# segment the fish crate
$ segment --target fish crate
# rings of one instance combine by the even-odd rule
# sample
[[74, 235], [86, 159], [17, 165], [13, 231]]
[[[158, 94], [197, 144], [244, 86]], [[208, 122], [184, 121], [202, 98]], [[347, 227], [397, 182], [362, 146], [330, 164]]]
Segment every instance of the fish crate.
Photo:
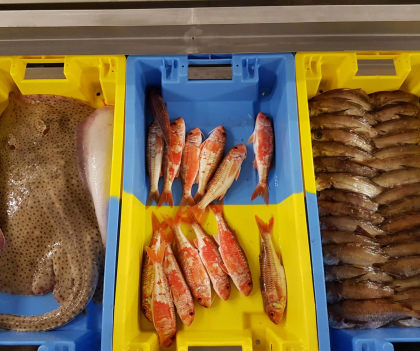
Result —
[[[146, 171], [145, 151], [147, 130], [153, 118], [147, 102], [146, 91], [151, 86], [160, 86], [171, 120], [181, 116], [185, 119], [187, 131], [199, 126], [205, 136], [218, 125], [224, 125], [227, 135], [226, 151], [236, 144], [246, 143], [254, 128], [255, 118], [258, 112], [263, 111], [273, 120], [275, 144], [274, 166], [269, 175], [270, 204], [266, 206], [261, 198], [251, 202], [251, 195], [257, 184], [257, 172], [253, 168], [254, 155], [252, 145], [247, 146], [247, 154], [239, 177], [228, 191], [224, 199], [226, 220], [236, 232], [250, 264], [254, 286], [250, 296], [245, 297], [232, 285], [230, 300], [224, 301], [215, 296], [211, 307], [206, 309], [196, 304], [195, 321], [187, 328], [178, 321], [178, 332], [172, 350], [186, 351], [192, 347], [206, 347], [235, 346], [247, 350], [317, 350], [316, 320], [301, 169], [296, 101], [294, 59], [292, 54], [235, 54], [231, 55], [150, 56], [130, 56], [127, 61], [127, 87], [124, 172], [121, 222], [114, 325], [114, 350], [159, 350], [159, 343], [152, 324], [144, 316], [140, 308], [141, 266], [145, 246], [149, 244], [152, 232], [151, 215], [154, 211], [160, 220], [165, 215], [174, 215], [180, 202], [182, 192], [180, 180], [176, 179], [173, 185], [175, 207], [146, 206], [149, 180]], [[260, 238], [254, 215], [259, 215], [265, 222], [274, 215], [274, 230], [273, 237], [276, 247], [280, 248], [287, 277], [288, 301], [285, 319], [278, 325], [273, 324], [264, 312], [259, 283], [259, 264]], [[218, 231], [213, 214], [209, 213], [203, 226], [208, 233], [214, 234]], [[186, 226], [183, 231], [192, 239], [191, 233]], [[219, 75], [221, 68], [225, 70], [223, 78]], [[199, 75], [214, 79], [197, 79]]]
[[[84, 102], [95, 108], [99, 108], [108, 105], [114, 105], [114, 120], [110, 193], [108, 216], [104, 282], [102, 304], [91, 301], [85, 310], [71, 322], [54, 330], [43, 332], [28, 332], [0, 331], [0, 346], [7, 348], [14, 346], [38, 346], [39, 351], [67, 350], [71, 351], [86, 350], [112, 350], [112, 340], [114, 295], [121, 198], [124, 124], [125, 80], [125, 66], [126, 60], [124, 56], [26, 56], [24, 57], [0, 57], [0, 114], [7, 106], [10, 91], [19, 91], [23, 94], [51, 94], [74, 98]], [[59, 306], [51, 293], [40, 296], [20, 296], [1, 293], [0, 298], [0, 312], [22, 315], [36, 315], [51, 311]]]
[[340, 88], [361, 88], [369, 94], [374, 92], [399, 89], [420, 96], [420, 53], [412, 52], [304, 52], [296, 54], [296, 77], [303, 172], [307, 216], [311, 247], [312, 263], [318, 327], [318, 336], [321, 351], [330, 349], [334, 351], [373, 351], [394, 350], [393, 343], [419, 343], [417, 347], [420, 347], [420, 328], [413, 328], [389, 327], [385, 328], [365, 330], [329, 328], [328, 321], [327, 304], [319, 220], [312, 147], [308, 100], [322, 91]]

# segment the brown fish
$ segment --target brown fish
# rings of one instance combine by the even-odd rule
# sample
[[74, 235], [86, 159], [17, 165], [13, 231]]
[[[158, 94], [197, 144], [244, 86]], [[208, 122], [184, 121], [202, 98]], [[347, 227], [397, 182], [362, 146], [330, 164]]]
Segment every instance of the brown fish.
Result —
[[329, 229], [343, 231], [348, 231], [352, 232], [357, 230], [361, 230], [366, 233], [372, 236], [385, 235], [385, 231], [371, 223], [363, 220], [346, 216], [328, 216], [326, 217], [320, 217], [321, 227], [323, 229]]
[[354, 147], [348, 146], [344, 144], [336, 142], [320, 142], [315, 140], [312, 142], [313, 152], [313, 157], [324, 156], [344, 156], [359, 162], [367, 161], [372, 157], [370, 153], [364, 151]]
[[412, 288], [420, 288], [420, 275], [417, 275], [412, 277], [404, 279], [394, 279], [391, 285], [397, 292], [403, 291]]
[[414, 183], [420, 182], [420, 169], [405, 169], [392, 171], [387, 172], [372, 179], [375, 183], [383, 187], [389, 188], [393, 188], [397, 186]]
[[392, 259], [382, 265], [381, 264], [381, 269], [386, 272], [392, 275], [402, 278], [408, 278], [420, 274], [420, 256], [409, 256], [407, 257], [403, 257], [395, 259]]
[[343, 143], [349, 146], [358, 148], [367, 152], [372, 152], [373, 146], [370, 140], [354, 132], [348, 130], [340, 129], [317, 129], [312, 131], [312, 140], [320, 141], [325, 142], [338, 142]]
[[330, 215], [337, 216], [348, 216], [362, 219], [368, 221], [372, 222], [374, 224], [380, 224], [384, 219], [380, 214], [358, 207], [352, 205], [347, 203], [341, 202], [334, 202], [328, 201], [318, 200], [319, 216], [326, 216]]
[[358, 176], [373, 177], [377, 175], [378, 171], [375, 169], [358, 163], [351, 160], [347, 157], [315, 157], [314, 160], [315, 173], [324, 172], [329, 172], [333, 173], [337, 172], [342, 173], [350, 173]]
[[411, 288], [404, 291], [398, 292], [393, 296], [393, 300], [396, 301], [411, 300], [420, 300], [420, 288]]
[[378, 211], [378, 204], [374, 202], [368, 197], [364, 195], [357, 193], [347, 191], [332, 189], [326, 189], [318, 193], [318, 199], [321, 200], [344, 202], [363, 208], [370, 211]]
[[417, 230], [399, 232], [399, 233], [380, 236], [376, 237], [376, 241], [381, 245], [387, 245], [404, 243], [413, 241], [420, 240], [420, 229], [415, 229]]
[[340, 98], [348, 100], [361, 106], [367, 111], [371, 111], [372, 107], [369, 96], [361, 89], [352, 89], [345, 88], [341, 89], [335, 89], [327, 91], [313, 97], [310, 101], [315, 101], [327, 98]]
[[394, 170], [403, 169], [407, 167], [411, 167], [420, 168], [420, 154], [416, 155], [402, 155], [394, 157], [383, 159], [374, 159], [367, 162], [367, 166], [374, 168], [384, 171], [389, 171]]
[[400, 133], [377, 137], [373, 139], [375, 146], [379, 149], [387, 148], [388, 147], [398, 145], [406, 145], [413, 144], [417, 145], [420, 141], [420, 131], [407, 131]]
[[164, 146], [164, 142], [162, 132], [156, 121], [150, 125], [147, 138], [146, 151], [147, 169], [149, 177], [150, 186], [149, 193], [147, 200], [147, 205], [151, 205], [154, 200], [157, 204], [159, 200], [159, 191], [158, 187], [159, 179], [161, 175], [162, 167], [163, 156]]
[[404, 145], [402, 146], [394, 146], [377, 151], [373, 156], [380, 159], [384, 159], [406, 155], [416, 155], [420, 154], [420, 146], [416, 145]]
[[405, 103], [409, 103], [417, 105], [420, 99], [415, 95], [399, 90], [394, 91], [381, 91], [373, 93], [369, 95], [371, 103], [376, 107], [381, 107], [388, 104]]
[[327, 296], [327, 300], [329, 304], [335, 303], [344, 299], [348, 299], [361, 300], [367, 299], [386, 298], [391, 296], [394, 294], [394, 290], [390, 287], [385, 285], [368, 281], [346, 280], [342, 282], [329, 282], [326, 284]]
[[387, 262], [388, 258], [380, 248], [371, 246], [363, 246], [356, 244], [350, 243], [345, 244], [329, 244], [323, 246], [323, 252], [324, 264], [329, 265], [345, 264], [362, 265], [360, 266], [371, 265], [377, 263], [382, 263]]
[[325, 98], [323, 99], [311, 99], [309, 102], [310, 116], [316, 116], [321, 114], [330, 113], [340, 113], [348, 115], [363, 116], [367, 115], [367, 111], [360, 105], [356, 103], [346, 99], [342, 98]]
[[419, 313], [415, 312], [399, 303], [390, 301], [385, 299], [372, 299], [368, 300], [347, 300], [328, 306], [330, 326], [334, 328], [354, 328], [365, 329], [378, 328], [404, 318], [415, 317], [419, 317]]
[[420, 119], [416, 117], [401, 117], [400, 119], [392, 120], [380, 123], [375, 126], [375, 128], [378, 132], [381, 135], [394, 134], [401, 131], [408, 130], [420, 130]]
[[154, 117], [162, 132], [162, 136], [164, 140], [166, 145], [169, 145], [171, 132], [170, 125], [169, 115], [167, 111], [166, 105], [158, 89], [154, 88], [149, 91], [149, 102], [152, 113]]
[[383, 248], [384, 252], [388, 255], [394, 257], [408, 256], [415, 255], [419, 253], [420, 253], [420, 241], [416, 241], [418, 242], [411, 242], [396, 244], [391, 245]]
[[420, 183], [415, 183], [413, 184], [409, 184], [387, 190], [382, 193], [375, 198], [375, 201], [380, 204], [389, 204], [395, 201], [397, 201], [409, 196], [420, 195]]
[[310, 122], [311, 124], [311, 129], [347, 129], [353, 131], [366, 137], [374, 137], [377, 135], [377, 131], [369, 124], [369, 121], [362, 117], [358, 116], [353, 116], [342, 114], [323, 114], [311, 118]]
[[326, 281], [340, 281], [348, 279], [352, 279], [358, 281], [368, 281], [380, 283], [389, 283], [394, 280], [390, 275], [378, 269], [368, 266], [339, 265], [333, 266], [325, 266], [324, 268]]
[[369, 236], [360, 235], [352, 232], [340, 231], [325, 230], [321, 231], [322, 241], [323, 244], [334, 244], [349, 243], [353, 243], [371, 246], [379, 245], [373, 240]]
[[396, 233], [400, 231], [411, 229], [417, 226], [420, 226], [420, 213], [413, 213], [415, 214], [411, 214], [393, 218], [388, 220], [387, 222], [381, 225], [381, 229], [392, 234], [392, 233]]
[[[359, 176], [354, 176], [350, 174], [344, 173], [319, 173], [316, 177], [316, 185], [317, 191], [321, 191], [333, 187], [338, 189], [351, 191], [365, 195], [372, 198], [378, 195], [382, 192], [382, 188], [369, 180], [368, 178]], [[373, 179], [377, 179], [377, 177]]]
[[411, 197], [407, 197], [398, 202], [395, 202], [381, 209], [380, 212], [385, 217], [389, 218], [401, 215], [407, 212], [420, 211], [420, 196], [413, 196]]
[[380, 109], [372, 113], [374, 119], [378, 122], [384, 122], [392, 120], [401, 118], [401, 116], [417, 116], [419, 112], [419, 108], [415, 105], [408, 103], [400, 103], [398, 104], [387, 105]]

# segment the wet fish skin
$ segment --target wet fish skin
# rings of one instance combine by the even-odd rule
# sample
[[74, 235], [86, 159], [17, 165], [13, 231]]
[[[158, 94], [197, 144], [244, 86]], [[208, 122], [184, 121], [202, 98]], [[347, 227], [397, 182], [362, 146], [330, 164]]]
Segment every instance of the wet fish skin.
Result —
[[158, 89], [154, 88], [149, 91], [149, 102], [151, 110], [156, 122], [159, 126], [162, 132], [162, 136], [164, 141], [166, 145], [170, 145], [170, 135], [171, 133], [170, 128], [170, 124], [169, 115], [167, 111], [166, 105]]
[[420, 143], [420, 133], [417, 131], [407, 131], [399, 133], [384, 136], [380, 136], [373, 139], [374, 145], [375, 143], [376, 148], [381, 149], [397, 145], [408, 145], [412, 144], [416, 145]]
[[402, 103], [410, 103], [416, 105], [419, 103], [419, 98], [415, 95], [399, 90], [393, 91], [381, 91], [370, 94], [369, 95], [370, 100], [372, 104], [376, 107], [381, 107], [385, 105], [391, 104]]
[[153, 122], [149, 128], [148, 132], [146, 149], [147, 169], [149, 177], [150, 183], [150, 188], [147, 203], [150, 206], [154, 200], [158, 204], [159, 198], [159, 192], [158, 185], [162, 167], [164, 145], [164, 141], [162, 132], [157, 122]]
[[387, 218], [391, 218], [397, 216], [399, 216], [405, 213], [410, 212], [420, 211], [420, 196], [413, 196], [407, 197], [402, 199], [401, 201], [395, 202], [385, 207], [380, 210], [381, 215]]
[[381, 229], [391, 234], [406, 230], [407, 230], [420, 226], [420, 213], [415, 213], [413, 214], [409, 214], [397, 217], [391, 218], [381, 225]]
[[324, 268], [326, 281], [340, 281], [348, 279], [352, 279], [356, 281], [368, 281], [380, 283], [390, 283], [394, 280], [390, 275], [376, 268], [368, 266], [339, 265], [337, 266], [325, 266]]
[[200, 151], [200, 147], [202, 140], [202, 134], [200, 128], [195, 128], [188, 133], [183, 152], [182, 156], [180, 176], [183, 187], [183, 195], [180, 206], [187, 205], [193, 205], [195, 202], [191, 195], [191, 189], [196, 179], [199, 169]]
[[377, 263], [383, 263], [387, 261], [388, 257], [384, 254], [380, 248], [372, 246], [371, 247], [350, 243], [345, 244], [329, 244], [323, 246], [324, 264], [327, 265], [348, 264], [359, 265], [363, 266], [370, 265]]
[[419, 228], [414, 230], [406, 231], [399, 232], [395, 234], [392, 234], [380, 236], [376, 237], [376, 241], [381, 245], [385, 246], [387, 245], [398, 244], [415, 241], [420, 240], [420, 232]]
[[[378, 195], [382, 192], [382, 188], [372, 182], [366, 177], [356, 176], [350, 174], [344, 173], [318, 173], [316, 177], [316, 185], [317, 191], [321, 191], [333, 187], [338, 189], [351, 191], [365, 195], [372, 198]], [[373, 179], [377, 179], [377, 177]]]
[[246, 255], [239, 243], [236, 234], [229, 226], [224, 216], [223, 205], [211, 205], [210, 208], [213, 212], [215, 216], [218, 228], [219, 238], [219, 250], [229, 275], [237, 288], [243, 295], [247, 296], [251, 293], [253, 286], [252, 276], [251, 273]]
[[405, 300], [420, 300], [420, 288], [411, 288], [406, 290], [395, 293], [394, 297], [393, 295], [393, 300], [396, 301], [402, 302]]
[[394, 157], [383, 159], [375, 159], [367, 161], [366, 165], [373, 168], [384, 171], [390, 171], [395, 170], [404, 169], [408, 167], [420, 168], [420, 154], [416, 155], [402, 155]]
[[361, 162], [366, 161], [372, 158], [371, 154], [369, 153], [354, 147], [348, 146], [344, 144], [337, 142], [324, 142], [313, 140], [312, 143], [313, 153], [313, 157], [326, 156], [332, 156], [347, 157], [352, 160]]
[[420, 183], [412, 183], [414, 184], [409, 184], [398, 187], [396, 187], [386, 190], [376, 197], [375, 200], [378, 203], [382, 205], [387, 205], [404, 198], [409, 196], [420, 195]]
[[419, 115], [419, 108], [415, 105], [408, 103], [400, 103], [394, 104], [387, 105], [376, 111], [372, 113], [373, 116], [377, 122], [384, 122], [401, 118], [401, 116], [409, 116], [413, 117]]
[[200, 159], [199, 164], [199, 170], [197, 178], [198, 188], [193, 200], [197, 203], [204, 196], [208, 183], [222, 160], [225, 149], [226, 139], [226, 132], [223, 126], [218, 126], [211, 132], [209, 136], [201, 145]]
[[331, 173], [349, 173], [353, 175], [369, 177], [375, 177], [379, 172], [375, 169], [362, 164], [360, 164], [351, 160], [347, 157], [329, 157], [318, 157], [314, 158], [314, 167], [316, 173], [324, 172]]
[[393, 302], [386, 299], [371, 299], [369, 300], [347, 300], [328, 306], [330, 326], [334, 328], [354, 328], [365, 329], [377, 328], [399, 320], [405, 318], [420, 316], [415, 312], [399, 303]]
[[313, 97], [310, 101], [315, 101], [327, 98], [342, 98], [350, 101], [354, 103], [358, 104], [367, 111], [371, 111], [372, 107], [369, 96], [361, 89], [350, 89], [344, 88], [342, 89], [335, 89], [324, 92]]
[[274, 151], [274, 136], [273, 127], [270, 119], [264, 114], [261, 111], [257, 116], [255, 125], [255, 129], [248, 141], [248, 144], [253, 143], [255, 156], [254, 163], [254, 168], [256, 168], [258, 172], [259, 180], [258, 184], [251, 197], [252, 200], [261, 195], [267, 205], [269, 203], [268, 180], [268, 174], [271, 167]]
[[349, 115], [364, 116], [368, 113], [362, 106], [357, 103], [351, 101], [344, 98], [333, 98], [331, 97], [329, 98], [311, 100], [309, 101], [310, 117], [315, 116], [326, 113], [340, 113]]
[[335, 216], [348, 216], [372, 222], [374, 224], [379, 224], [384, 221], [384, 217], [377, 213], [371, 211], [342, 202], [332, 202], [330, 201], [318, 200], [319, 216], [326, 216], [330, 215]]
[[383, 187], [388, 188], [393, 188], [397, 186], [414, 183], [420, 182], [420, 169], [403, 169], [401, 170], [389, 171], [373, 178], [373, 182]]
[[383, 159], [407, 155], [416, 155], [420, 154], [420, 146], [416, 145], [404, 145], [402, 146], [393, 146], [379, 150], [373, 154], [374, 158]]
[[325, 217], [320, 217], [321, 229], [337, 230], [342, 231], [348, 231], [352, 232], [356, 231], [360, 231], [374, 237], [379, 236], [386, 234], [386, 232], [380, 228], [369, 222], [359, 219], [346, 216], [327, 216]]
[[417, 117], [411, 117], [405, 116], [398, 119], [383, 122], [376, 125], [375, 128], [377, 130], [379, 135], [396, 134], [394, 133], [409, 130], [420, 130], [420, 119]]
[[399, 292], [412, 288], [420, 288], [420, 275], [416, 275], [409, 278], [403, 279], [395, 279], [393, 280], [391, 285], [395, 290], [395, 291]]
[[383, 249], [386, 254], [393, 257], [410, 256], [420, 253], [420, 241], [415, 241], [417, 242], [411, 242], [396, 244], [384, 247]]
[[352, 147], [355, 147], [367, 152], [372, 152], [373, 146], [370, 140], [354, 132], [348, 130], [340, 129], [316, 129], [312, 131], [312, 140], [324, 142], [340, 142]]
[[268, 223], [263, 222], [257, 215], [255, 218], [260, 232], [261, 244], [261, 250], [259, 258], [260, 268], [260, 283], [265, 312], [273, 323], [278, 324], [284, 317], [287, 301], [287, 288], [285, 271], [280, 257], [275, 250], [272, 239], [272, 235], [274, 222], [273, 216]]
[[381, 284], [368, 281], [346, 280], [342, 282], [329, 282], [326, 284], [327, 294], [327, 300], [330, 304], [338, 302], [344, 299], [361, 300], [370, 299], [385, 298], [390, 297], [394, 294], [394, 290], [390, 287], [386, 285]]
[[323, 114], [313, 117], [311, 117], [310, 121], [311, 125], [311, 129], [347, 129], [369, 138], [375, 137], [377, 135], [377, 131], [373, 128], [365, 118], [359, 116], [355, 116], [340, 114]]
[[381, 265], [381, 269], [386, 272], [394, 276], [401, 278], [408, 278], [420, 274], [420, 256], [406, 256], [408, 257], [403, 257], [395, 259], [392, 259], [385, 263]]
[[346, 191], [334, 189], [326, 189], [318, 193], [318, 199], [321, 200], [341, 202], [345, 202], [365, 209], [371, 211], [378, 211], [378, 204], [374, 202], [368, 197], [364, 195], [357, 193]]
[[321, 230], [322, 244], [331, 244], [352, 243], [364, 245], [375, 246], [379, 244], [371, 238], [367, 236], [354, 233], [354, 232], [341, 231], [325, 230]]

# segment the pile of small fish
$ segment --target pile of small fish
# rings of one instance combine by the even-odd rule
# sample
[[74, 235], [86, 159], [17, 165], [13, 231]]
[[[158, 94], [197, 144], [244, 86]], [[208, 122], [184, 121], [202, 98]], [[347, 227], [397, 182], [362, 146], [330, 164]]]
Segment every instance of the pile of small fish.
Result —
[[336, 89], [318, 95], [309, 100], [314, 161], [323, 247], [330, 325], [337, 328], [376, 328], [392, 324], [403, 326], [420, 326], [420, 145], [420, 113], [418, 97], [402, 91], [383, 91], [368, 95], [360, 89]]
[[[211, 306], [212, 300], [212, 286], [219, 297], [224, 300], [229, 299], [231, 288], [229, 277], [241, 293], [246, 296], [251, 293], [253, 286], [251, 273], [246, 256], [237, 239], [236, 233], [231, 229], [225, 219], [222, 205], [210, 205], [217, 222], [219, 235], [217, 244], [213, 237], [206, 232], [189, 212], [185, 218], [180, 209], [174, 218], [166, 218], [161, 224], [153, 213], [152, 215], [153, 233], [143, 264], [142, 275], [142, 309], [146, 317], [153, 323], [162, 346], [170, 346], [175, 339], [176, 331], [176, 322], [175, 309], [183, 324], [189, 325], [193, 322], [195, 313], [194, 299], [201, 305], [207, 308]], [[188, 224], [197, 236], [193, 245], [184, 234], [181, 227], [182, 222]], [[172, 229], [170, 234], [165, 233], [168, 226]], [[173, 251], [171, 244], [173, 240], [175, 244]]]
[[[186, 131], [185, 121], [182, 117], [170, 122], [165, 102], [157, 89], [152, 89], [149, 94], [149, 103], [155, 120], [150, 126], [148, 131], [146, 151], [147, 166], [150, 182], [150, 187], [147, 204], [151, 205], [154, 201], [160, 206], [167, 202], [171, 207], [174, 205], [172, 193], [172, 183], [179, 174], [183, 187], [183, 194], [180, 206], [195, 205], [193, 210], [198, 218], [202, 216], [207, 206], [216, 199], [222, 200], [233, 181], [238, 179], [242, 163], [247, 155], [246, 146], [242, 144], [236, 145], [223, 158], [226, 142], [226, 133], [223, 126], [217, 126], [210, 134], [206, 140], [202, 143], [202, 131], [198, 128], [194, 128], [185, 137]], [[254, 165], [259, 175], [259, 182], [251, 198], [253, 200], [258, 196], [262, 196], [267, 204], [269, 200], [268, 195], [268, 173], [272, 162], [274, 146], [274, 138], [272, 125], [270, 119], [262, 113], [259, 113], [256, 119], [255, 129], [249, 139], [248, 143], [254, 143], [255, 158]], [[164, 182], [163, 191], [159, 197], [158, 185], [161, 174], [163, 174]], [[198, 183], [198, 189], [193, 199], [191, 192], [194, 183]]]

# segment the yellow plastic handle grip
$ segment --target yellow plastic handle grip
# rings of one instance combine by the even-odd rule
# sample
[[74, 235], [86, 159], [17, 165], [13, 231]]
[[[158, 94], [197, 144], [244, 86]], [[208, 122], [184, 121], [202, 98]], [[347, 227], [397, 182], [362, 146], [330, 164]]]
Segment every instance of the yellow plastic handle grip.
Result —
[[[391, 75], [387, 74], [388, 77], [392, 76], [401, 79], [405, 79], [411, 70], [411, 66], [408, 53], [356, 53], [357, 65], [361, 61], [373, 60], [375, 61], [386, 60], [393, 61], [394, 66], [395, 70], [395, 74]], [[364, 77], [374, 76], [375, 77], [381, 76], [383, 74], [374, 74], [372, 75], [365, 75]], [[357, 76], [361, 77], [360, 75]]]

